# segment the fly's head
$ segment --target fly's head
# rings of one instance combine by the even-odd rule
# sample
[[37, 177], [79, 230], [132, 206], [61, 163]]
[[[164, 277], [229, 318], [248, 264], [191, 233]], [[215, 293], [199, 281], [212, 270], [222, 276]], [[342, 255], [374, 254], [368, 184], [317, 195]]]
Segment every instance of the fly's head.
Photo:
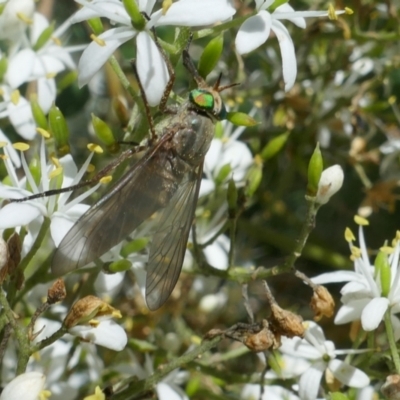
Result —
[[227, 114], [225, 106], [218, 91], [213, 89], [199, 88], [191, 91], [189, 95], [189, 99], [191, 103], [198, 112], [207, 114], [214, 120], [221, 120], [225, 119]]

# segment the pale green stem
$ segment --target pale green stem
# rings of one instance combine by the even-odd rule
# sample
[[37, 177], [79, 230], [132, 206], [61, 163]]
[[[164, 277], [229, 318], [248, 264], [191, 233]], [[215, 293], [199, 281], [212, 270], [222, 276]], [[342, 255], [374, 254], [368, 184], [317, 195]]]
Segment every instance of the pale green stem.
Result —
[[395, 368], [397, 374], [400, 374], [400, 359], [394, 336], [393, 326], [392, 326], [390, 314], [390, 309], [388, 309], [385, 314], [384, 319], [386, 331], [387, 339], [388, 337], [389, 346]]

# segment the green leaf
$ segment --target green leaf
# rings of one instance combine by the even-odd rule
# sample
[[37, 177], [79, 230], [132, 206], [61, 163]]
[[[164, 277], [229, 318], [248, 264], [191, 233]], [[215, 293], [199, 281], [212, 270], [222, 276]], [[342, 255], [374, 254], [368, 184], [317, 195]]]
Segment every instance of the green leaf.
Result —
[[207, 77], [209, 73], [213, 71], [219, 60], [222, 53], [223, 47], [223, 35], [221, 34], [214, 38], [208, 43], [203, 52], [200, 58], [198, 66], [198, 72], [203, 78]]

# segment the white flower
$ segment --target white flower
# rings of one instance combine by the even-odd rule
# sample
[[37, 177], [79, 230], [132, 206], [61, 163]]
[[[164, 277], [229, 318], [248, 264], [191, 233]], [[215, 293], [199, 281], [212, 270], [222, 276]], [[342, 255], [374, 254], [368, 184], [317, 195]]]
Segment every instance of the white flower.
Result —
[[46, 380], [45, 376], [41, 373], [37, 372], [28, 372], [18, 376], [6, 385], [2, 392], [0, 396], [0, 400], [30, 400], [45, 399], [50, 397], [51, 392], [44, 390], [45, 380]]
[[243, 388], [241, 395], [241, 399], [246, 400], [299, 400], [299, 397], [294, 394], [290, 391], [280, 386], [272, 385], [264, 386], [264, 391], [262, 397], [260, 397], [261, 391], [261, 386], [258, 384], [246, 384]]
[[124, 349], [127, 343], [127, 336], [125, 330], [113, 320], [103, 317], [98, 317], [99, 324], [94, 327], [88, 324], [82, 325], [77, 325], [69, 329], [69, 333], [79, 337], [94, 344], [102, 346], [116, 351], [120, 351]]
[[[279, 20], [289, 20], [297, 26], [303, 29], [306, 27], [305, 18], [310, 17], [320, 17], [329, 15], [328, 11], [310, 11], [300, 12], [296, 11], [287, 3], [283, 4], [278, 7], [271, 13], [266, 11], [270, 6], [274, 4], [274, 0], [256, 0], [256, 4], [257, 14], [249, 18], [243, 23], [238, 32], [235, 43], [239, 54], [249, 53], [257, 48], [267, 41], [271, 30], [274, 32], [278, 40], [282, 56], [283, 77], [285, 84], [285, 91], [289, 91], [294, 84], [297, 73], [297, 66], [294, 45], [291, 37], [286, 27]], [[336, 16], [345, 12], [343, 11], [335, 11]]]
[[[14, 90], [7, 85], [0, 85], [0, 91], [2, 95], [3, 101], [0, 102], [0, 118], [8, 118], [16, 131], [20, 136], [27, 140], [32, 140], [36, 134], [36, 125], [33, 116], [30, 104], [23, 96], [21, 96], [18, 90]], [[13, 156], [10, 149], [10, 155], [15, 165], [19, 167], [14, 155]], [[5, 140], [10, 143], [8, 139]]]
[[156, 106], [160, 101], [169, 78], [167, 68], [164, 60], [148, 31], [152, 27], [167, 25], [186, 26], [200, 26], [207, 25], [230, 18], [235, 13], [235, 9], [231, 6], [228, 0], [181, 0], [172, 4], [164, 16], [161, 9], [151, 15], [155, 0], [139, 0], [138, 4], [140, 11], [146, 13], [151, 19], [147, 21], [145, 30], [139, 32], [133, 28], [131, 19], [120, 0], [94, 0], [90, 2], [83, 0], [75, 0], [85, 6], [75, 14], [73, 21], [77, 22], [96, 17], [102, 17], [110, 19], [113, 23], [117, 23], [122, 26], [110, 29], [98, 36], [98, 40], [92, 42], [83, 53], [79, 63], [79, 84], [82, 86], [88, 83], [93, 76], [105, 63], [117, 48], [130, 39], [135, 38], [137, 47], [136, 65], [139, 77], [146, 94], [149, 105]]
[[[400, 311], [400, 273], [399, 268], [400, 242], [398, 237], [396, 237], [394, 246], [390, 255], [381, 254], [382, 257], [387, 257], [387, 261], [390, 272], [389, 282], [384, 282], [384, 286], [390, 285], [390, 288], [385, 289], [386, 293], [383, 292], [382, 286], [382, 276], [379, 268], [370, 264], [362, 226], [360, 223], [358, 236], [360, 249], [352, 244], [351, 231], [347, 231], [348, 239], [354, 262], [354, 271], [338, 271], [320, 275], [312, 279], [314, 283], [321, 284], [337, 282], [348, 282], [341, 290], [342, 297], [341, 300], [343, 304], [339, 310], [335, 318], [335, 324], [342, 324], [361, 319], [362, 328], [366, 331], [370, 331], [375, 330], [383, 319], [385, 312], [390, 308], [392, 314], [396, 313]], [[400, 320], [396, 316], [391, 315], [392, 322], [396, 339], [400, 339]], [[390, 251], [390, 247], [385, 246], [386, 251]]]
[[7, 71], [5, 77], [6, 80], [12, 88], [16, 88], [26, 82], [37, 81], [38, 102], [45, 113], [48, 112], [56, 97], [57, 91], [55, 80], [56, 75], [66, 69], [75, 69], [75, 64], [69, 52], [80, 50], [82, 46], [70, 47], [62, 47], [55, 39], [61, 36], [71, 24], [70, 20], [66, 20], [59, 28], [52, 33], [52, 37], [38, 48], [37, 47], [38, 40], [43, 32], [49, 28], [49, 23], [45, 17], [41, 14], [35, 12], [30, 29], [30, 35], [27, 41], [30, 46], [20, 50], [9, 58]]
[[[242, 142], [238, 140], [239, 137], [246, 128], [242, 126], [235, 127], [232, 123], [226, 121], [222, 121], [223, 136], [219, 138], [214, 138], [211, 143], [210, 147], [205, 157], [203, 171], [206, 177], [202, 181], [200, 189], [199, 197], [212, 193], [215, 189], [217, 184], [226, 183], [227, 179], [232, 178], [237, 186], [243, 186], [246, 174], [249, 168], [253, 163], [253, 157], [247, 146]], [[255, 107], [248, 115], [255, 116]], [[224, 171], [227, 167], [229, 172]]]
[[9, 0], [6, 4], [3, 11], [0, 16], [0, 39], [7, 39], [12, 43], [12, 47], [18, 45], [27, 27], [30, 23], [35, 9], [35, 4], [34, 0]]
[[295, 357], [304, 358], [310, 362], [310, 366], [301, 376], [299, 382], [299, 395], [302, 400], [316, 400], [318, 393], [321, 379], [323, 374], [326, 369], [330, 370], [337, 380], [348, 386], [355, 388], [362, 388], [368, 386], [370, 381], [367, 375], [360, 370], [336, 358], [338, 354], [355, 353], [351, 350], [345, 351], [336, 350], [333, 342], [325, 340], [324, 334], [321, 328], [314, 322], [308, 321], [309, 326], [305, 333], [304, 340], [297, 337], [290, 339], [282, 336], [282, 345], [279, 350], [283, 353]]
[[[94, 192], [101, 184], [97, 184], [79, 196], [67, 203], [72, 192], [63, 193], [57, 196], [44, 197], [24, 202], [6, 204], [0, 211], [0, 229], [29, 225], [32, 223], [31, 230], [35, 231], [42, 217], [51, 218], [50, 231], [54, 242], [57, 246], [73, 224], [90, 206], [79, 204]], [[50, 172], [64, 172], [63, 187], [67, 187], [79, 183], [86, 170], [92, 156], [92, 153], [78, 172], [70, 154], [58, 160], [53, 159], [58, 165], [47, 164], [46, 160], [44, 139], [42, 139], [40, 149], [40, 169], [41, 179], [39, 185], [36, 184], [22, 153], [21, 157], [25, 178], [19, 181], [15, 170], [9, 159], [5, 159], [5, 164], [12, 186], [5, 185], [0, 182], [0, 199], [19, 199], [54, 188], [55, 179], [51, 178]], [[30, 190], [25, 189], [29, 184]]]
[[322, 172], [318, 185], [318, 189], [316, 197], [316, 202], [320, 204], [326, 204], [333, 195], [339, 191], [343, 184], [344, 174], [342, 168], [338, 165], [333, 165]]

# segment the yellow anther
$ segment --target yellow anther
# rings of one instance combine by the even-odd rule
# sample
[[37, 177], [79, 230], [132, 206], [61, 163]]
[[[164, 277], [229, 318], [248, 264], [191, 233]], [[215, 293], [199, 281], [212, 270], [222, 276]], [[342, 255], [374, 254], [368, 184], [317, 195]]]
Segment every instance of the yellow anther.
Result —
[[50, 132], [42, 128], [38, 127], [37, 126], [36, 130], [38, 133], [46, 139], [50, 138], [51, 136]]
[[346, 228], [345, 231], [345, 240], [349, 243], [356, 240], [356, 239], [353, 233], [350, 228]]
[[113, 176], [109, 175], [107, 176], [106, 176], [100, 179], [100, 183], [105, 184], [106, 184], [112, 181], [112, 177]]
[[103, 40], [99, 38], [94, 34], [92, 33], [90, 36], [90, 38], [100, 46], [104, 47], [105, 45], [106, 47], [106, 42]]
[[5, 147], [8, 143], [9, 142], [1, 141], [0, 142], [0, 148], [1, 148]]
[[352, 246], [351, 251], [352, 255], [356, 258], [361, 258], [361, 252], [360, 248], [356, 247], [357, 246]]
[[89, 164], [87, 168], [87, 172], [90, 173], [94, 172], [95, 170], [95, 166], [93, 164]]
[[348, 15], [352, 15], [354, 12], [351, 8], [347, 7], [345, 7], [345, 13]]
[[122, 318], [122, 314], [121, 314], [120, 310], [115, 309], [114, 311], [113, 309], [111, 316], [114, 318]]
[[4, 160], [8, 160], [10, 158], [6, 155], [2, 154], [0, 154], [0, 159]]
[[48, 79], [52, 79], [56, 77], [57, 73], [53, 72], [50, 72], [46, 73], [45, 77]]
[[52, 394], [52, 392], [48, 390], [41, 390], [39, 394], [39, 400], [46, 400], [50, 398]]
[[164, 0], [162, 4], [162, 15], [165, 15], [170, 7], [171, 7], [172, 3], [172, 0]]
[[379, 250], [383, 253], [387, 255], [389, 255], [393, 253], [394, 252], [394, 248], [390, 246], [382, 246]]
[[10, 99], [13, 104], [16, 105], [19, 103], [20, 98], [20, 94], [19, 90], [14, 90], [11, 94]]
[[334, 7], [332, 4], [329, 4], [328, 9], [328, 18], [332, 20], [336, 20], [338, 19], [335, 8]]
[[361, 226], [367, 226], [369, 225], [369, 221], [366, 219], [358, 215], [355, 215], [354, 218], [355, 223]]
[[15, 14], [17, 15], [17, 16], [20, 20], [29, 25], [33, 24], [33, 20], [24, 14], [19, 12]]
[[93, 327], [97, 327], [100, 323], [100, 321], [95, 319], [93, 319], [89, 321], [89, 325]]
[[58, 158], [52, 155], [51, 157], [50, 155], [50, 159], [54, 166], [58, 168], [62, 166], [61, 165]]
[[93, 143], [89, 143], [87, 146], [87, 147], [89, 150], [90, 151], [98, 154], [102, 154], [103, 153], [103, 149], [98, 145]]
[[391, 105], [395, 104], [397, 100], [396, 96], [393, 95], [388, 98], [388, 103]]
[[58, 176], [63, 173], [63, 168], [61, 167], [57, 167], [52, 171], [50, 172], [48, 176], [50, 180], [51, 179], [54, 178]]
[[51, 40], [58, 46], [62, 46], [62, 44], [61, 40], [57, 37], [51, 37]]
[[253, 102], [254, 106], [260, 109], [264, 106], [263, 105], [261, 101], [257, 100]]
[[17, 142], [12, 145], [16, 150], [25, 151], [29, 149], [31, 147], [27, 144], [22, 142]]

